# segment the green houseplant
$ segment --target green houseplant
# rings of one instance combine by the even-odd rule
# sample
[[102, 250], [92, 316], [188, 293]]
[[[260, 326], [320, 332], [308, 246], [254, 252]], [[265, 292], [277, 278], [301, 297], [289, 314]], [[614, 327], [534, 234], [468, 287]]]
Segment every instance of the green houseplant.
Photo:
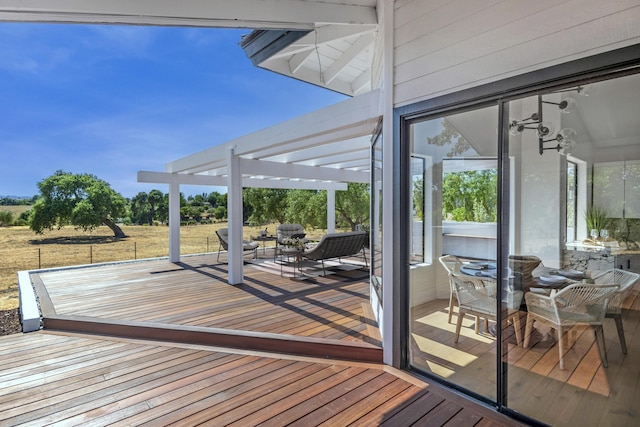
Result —
[[595, 206], [591, 206], [586, 210], [585, 214], [585, 218], [588, 231], [589, 232], [592, 230], [597, 230], [599, 236], [601, 230], [606, 229], [610, 222], [610, 217], [609, 219], [605, 209]]

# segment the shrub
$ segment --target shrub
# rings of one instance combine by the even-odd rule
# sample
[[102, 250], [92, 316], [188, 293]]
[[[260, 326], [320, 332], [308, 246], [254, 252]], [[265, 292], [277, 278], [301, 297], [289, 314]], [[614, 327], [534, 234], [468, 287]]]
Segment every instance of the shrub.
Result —
[[0, 211], [0, 226], [10, 226], [14, 224], [14, 218], [13, 213], [12, 213], [8, 211]]

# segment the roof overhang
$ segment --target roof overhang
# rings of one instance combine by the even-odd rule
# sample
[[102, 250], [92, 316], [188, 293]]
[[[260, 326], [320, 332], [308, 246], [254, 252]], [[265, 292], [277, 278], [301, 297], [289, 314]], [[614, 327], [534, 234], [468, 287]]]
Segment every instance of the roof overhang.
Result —
[[371, 70], [378, 26], [374, 24], [347, 25], [338, 23], [316, 25], [312, 31], [256, 30], [243, 38], [240, 44], [254, 65], [275, 72], [347, 95], [352, 96], [372, 90], [372, 75]]
[[4, 0], [0, 6], [0, 21], [19, 22], [45, 22], [182, 26], [195, 26], [225, 28], [312, 29], [319, 23], [339, 23], [351, 25], [373, 24], [377, 22], [375, 7], [356, 2], [326, 0], [322, 1], [280, 0], [182, 0], [178, 2], [146, 0], [113, 1], [83, 0], [66, 0], [62, 1], [40, 0]]

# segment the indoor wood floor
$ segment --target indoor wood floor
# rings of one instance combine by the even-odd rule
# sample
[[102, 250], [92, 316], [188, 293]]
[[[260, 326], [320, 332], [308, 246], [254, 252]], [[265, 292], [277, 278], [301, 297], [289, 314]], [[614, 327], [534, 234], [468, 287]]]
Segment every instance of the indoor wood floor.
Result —
[[[613, 319], [605, 319], [605, 335], [609, 367], [603, 368], [592, 330], [579, 328], [571, 335], [575, 342], [565, 357], [565, 370], [558, 367], [558, 347], [550, 326], [537, 323], [528, 349], [518, 346], [511, 325], [505, 331], [507, 353], [504, 359], [507, 364], [509, 408], [555, 426], [636, 426], [640, 416], [640, 285], [636, 286], [626, 301], [623, 318], [628, 354], [622, 353]], [[459, 344], [454, 343], [455, 324], [447, 323], [448, 300], [437, 300], [413, 309], [412, 360], [416, 365], [485, 396], [495, 397], [495, 383], [486, 379], [495, 378], [495, 338], [481, 327], [481, 333], [476, 335], [474, 329], [475, 320], [470, 317], [465, 318]]]

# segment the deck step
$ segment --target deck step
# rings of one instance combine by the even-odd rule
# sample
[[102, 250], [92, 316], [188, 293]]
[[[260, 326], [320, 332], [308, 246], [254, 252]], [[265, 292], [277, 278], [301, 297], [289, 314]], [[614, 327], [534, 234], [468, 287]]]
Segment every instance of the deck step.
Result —
[[215, 328], [180, 325], [170, 325], [154, 323], [104, 319], [82, 316], [51, 315], [43, 318], [44, 329], [91, 334], [189, 344], [199, 344], [220, 347], [313, 357], [371, 363], [382, 363], [382, 348], [368, 343], [357, 341], [344, 341], [270, 333], [243, 331]]

